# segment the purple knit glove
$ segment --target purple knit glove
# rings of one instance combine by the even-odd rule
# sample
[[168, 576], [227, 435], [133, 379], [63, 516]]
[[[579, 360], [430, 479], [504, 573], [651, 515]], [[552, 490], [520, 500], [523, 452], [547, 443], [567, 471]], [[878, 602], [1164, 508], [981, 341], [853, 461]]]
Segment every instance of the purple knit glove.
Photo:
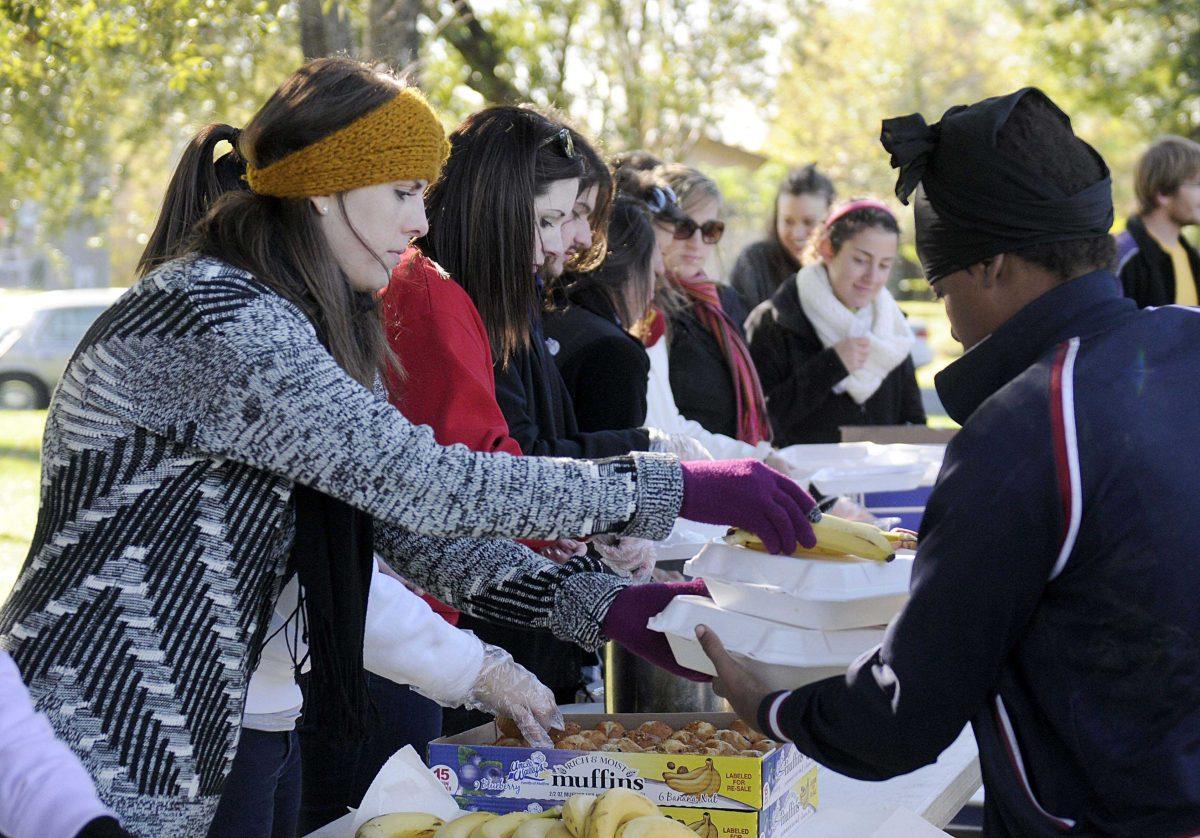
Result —
[[738, 460], [681, 462], [684, 493], [680, 517], [703, 523], [732, 526], [747, 530], [759, 537], [769, 552], [777, 554], [791, 554], [799, 543], [805, 547], [814, 547], [817, 541], [807, 515], [817, 507], [812, 497], [791, 479], [756, 460]]
[[614, 600], [602, 623], [602, 634], [634, 654], [673, 674], [698, 682], [712, 681], [711, 676], [680, 666], [676, 661], [665, 634], [646, 628], [650, 619], [664, 610], [674, 597], [684, 595], [711, 597], [703, 579], [689, 582], [652, 583], [627, 587]]

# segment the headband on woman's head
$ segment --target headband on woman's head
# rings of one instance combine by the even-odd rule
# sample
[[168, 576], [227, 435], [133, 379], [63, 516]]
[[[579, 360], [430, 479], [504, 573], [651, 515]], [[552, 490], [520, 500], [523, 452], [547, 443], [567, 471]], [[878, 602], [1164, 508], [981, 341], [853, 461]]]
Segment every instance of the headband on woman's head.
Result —
[[881, 201], [867, 198], [850, 201], [834, 209], [824, 223], [825, 230], [829, 230], [839, 220], [850, 213], [858, 210], [867, 208], [881, 210], [895, 220], [895, 215], [891, 209]]
[[247, 166], [246, 181], [255, 193], [284, 198], [298, 198], [339, 193], [377, 184], [405, 180], [436, 180], [449, 153], [449, 146], [441, 123], [420, 92], [414, 88], [403, 88], [390, 100], [335, 132], [264, 167]]

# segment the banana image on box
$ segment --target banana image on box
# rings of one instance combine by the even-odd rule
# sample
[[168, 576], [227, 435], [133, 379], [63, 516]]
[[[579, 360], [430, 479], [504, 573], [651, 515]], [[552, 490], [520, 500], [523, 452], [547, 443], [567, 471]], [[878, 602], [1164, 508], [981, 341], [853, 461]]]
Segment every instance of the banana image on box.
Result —
[[682, 764], [675, 772], [668, 771], [663, 773], [663, 779], [667, 786], [673, 790], [687, 795], [713, 795], [718, 793], [722, 786], [722, 778], [720, 772], [715, 769], [712, 758], [707, 758], [703, 766], [688, 771]]
[[687, 824], [688, 829], [700, 836], [700, 838], [719, 838], [719, 832], [715, 824], [713, 824], [711, 816], [707, 811], [700, 820]]
[[[821, 516], [811, 524], [818, 541], [815, 548], [798, 548], [794, 556], [814, 555], [838, 558], [854, 557], [885, 562], [894, 560], [896, 549], [903, 547], [914, 547], [915, 543], [909, 533], [903, 531], [885, 532], [874, 526], [865, 523], [849, 521], [832, 515], [816, 513]], [[753, 534], [743, 530], [735, 530], [725, 539], [728, 544], [740, 545], [761, 551], [766, 550], [761, 541]]]

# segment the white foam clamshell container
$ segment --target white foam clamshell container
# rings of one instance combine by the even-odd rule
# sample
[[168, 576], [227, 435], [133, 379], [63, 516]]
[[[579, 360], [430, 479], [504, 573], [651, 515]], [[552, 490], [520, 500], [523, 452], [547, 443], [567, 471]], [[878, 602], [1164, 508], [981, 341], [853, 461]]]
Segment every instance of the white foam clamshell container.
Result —
[[714, 600], [724, 609], [803, 628], [823, 630], [838, 630], [878, 626], [888, 623], [907, 602], [912, 565], [912, 555], [901, 555], [887, 563], [859, 559], [801, 558], [771, 555], [717, 539], [707, 543], [697, 556], [684, 566], [687, 575], [704, 579]]
[[797, 628], [724, 610], [705, 597], [681, 596], [673, 599], [664, 611], [652, 618], [647, 625], [651, 629], [665, 633], [677, 661], [682, 666], [716, 676], [715, 669], [695, 636], [695, 626], [704, 624], [716, 632], [731, 655], [745, 665], [771, 690], [792, 689], [829, 677], [843, 674], [849, 665], [862, 654], [881, 643], [884, 631], [883, 627], [833, 632], [826, 632]]

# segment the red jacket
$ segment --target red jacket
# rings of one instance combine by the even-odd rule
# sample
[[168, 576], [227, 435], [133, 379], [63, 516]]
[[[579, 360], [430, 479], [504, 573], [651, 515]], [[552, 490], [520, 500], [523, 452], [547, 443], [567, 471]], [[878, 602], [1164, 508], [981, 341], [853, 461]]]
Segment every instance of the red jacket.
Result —
[[[447, 273], [413, 247], [408, 250], [394, 271], [381, 304], [387, 340], [407, 373], [403, 381], [393, 376], [386, 382], [390, 401], [409, 421], [430, 427], [440, 445], [460, 443], [475, 451], [522, 454], [519, 444], [508, 435], [508, 426], [496, 400], [492, 358], [486, 330], [470, 297]], [[452, 623], [457, 623], [458, 611], [428, 596], [426, 600]]]

